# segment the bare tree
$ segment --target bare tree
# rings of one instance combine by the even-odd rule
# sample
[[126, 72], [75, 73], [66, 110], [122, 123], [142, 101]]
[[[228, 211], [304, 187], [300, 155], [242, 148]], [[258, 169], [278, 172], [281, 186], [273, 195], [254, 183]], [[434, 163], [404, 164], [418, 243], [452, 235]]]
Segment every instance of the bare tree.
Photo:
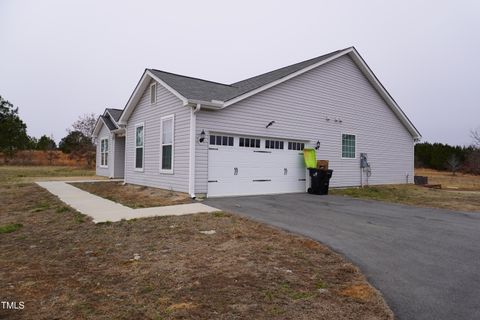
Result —
[[448, 158], [446, 163], [448, 168], [449, 168], [452, 173], [452, 175], [456, 175], [456, 172], [460, 169], [462, 164], [461, 163], [460, 159], [454, 154], [451, 154]]
[[78, 131], [82, 133], [83, 135], [91, 140], [92, 138], [92, 134], [97, 120], [97, 116], [93, 113], [89, 113], [91, 114], [85, 114], [79, 117], [72, 125], [71, 129], [68, 130], [69, 134], [70, 133], [74, 131]]
[[471, 132], [471, 136], [473, 140], [473, 144], [477, 146], [478, 147], [480, 147], [480, 129], [476, 129], [478, 130], [472, 130]]

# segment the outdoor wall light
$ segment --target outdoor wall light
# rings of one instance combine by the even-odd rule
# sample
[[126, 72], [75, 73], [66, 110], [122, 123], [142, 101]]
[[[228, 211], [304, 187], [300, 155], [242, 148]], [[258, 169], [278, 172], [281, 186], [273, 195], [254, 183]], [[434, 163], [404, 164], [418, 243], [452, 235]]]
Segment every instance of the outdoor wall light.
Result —
[[320, 147], [320, 141], [317, 141], [315, 148], [317, 151]]
[[205, 139], [206, 135], [204, 130], [202, 130], [199, 137], [199, 142], [202, 143], [206, 140]]

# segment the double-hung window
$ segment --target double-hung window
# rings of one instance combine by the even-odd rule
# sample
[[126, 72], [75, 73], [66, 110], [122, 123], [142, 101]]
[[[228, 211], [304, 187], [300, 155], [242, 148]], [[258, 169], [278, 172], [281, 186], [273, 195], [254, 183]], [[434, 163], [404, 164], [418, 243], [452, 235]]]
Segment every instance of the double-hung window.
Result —
[[160, 171], [164, 173], [173, 173], [174, 145], [174, 114], [169, 116], [163, 117], [161, 119], [161, 139], [160, 137], [161, 145], [161, 164]]
[[109, 153], [108, 147], [109, 149], [108, 140], [109, 142], [108, 138], [102, 138], [100, 142], [101, 156], [100, 166], [103, 167], [108, 167], [108, 151]]
[[356, 156], [356, 136], [351, 134], [342, 134], [342, 158], [355, 158]]
[[139, 171], [143, 171], [144, 165], [144, 125], [143, 123], [135, 126], [135, 170]]

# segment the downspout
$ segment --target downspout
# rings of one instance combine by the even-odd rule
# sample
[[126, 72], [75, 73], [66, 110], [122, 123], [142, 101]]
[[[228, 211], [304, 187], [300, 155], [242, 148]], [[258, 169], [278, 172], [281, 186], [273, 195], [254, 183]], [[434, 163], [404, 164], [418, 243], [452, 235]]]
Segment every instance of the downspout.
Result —
[[195, 199], [195, 164], [196, 130], [196, 114], [201, 108], [201, 104], [197, 103], [194, 109], [193, 106], [190, 111], [190, 139], [189, 162], [189, 194], [192, 199]]

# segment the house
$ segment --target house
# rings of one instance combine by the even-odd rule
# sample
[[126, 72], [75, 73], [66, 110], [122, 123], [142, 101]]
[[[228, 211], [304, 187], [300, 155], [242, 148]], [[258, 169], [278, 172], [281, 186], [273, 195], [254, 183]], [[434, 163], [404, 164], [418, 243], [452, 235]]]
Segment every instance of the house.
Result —
[[105, 176], [111, 178], [124, 178], [125, 162], [125, 131], [118, 123], [120, 117], [123, 111], [119, 109], [107, 108], [101, 116], [97, 120], [94, 130], [93, 135], [97, 141], [96, 152], [96, 174], [100, 176]]
[[[379, 81], [353, 46], [231, 84], [224, 84], [175, 74], [153, 69], [146, 69], [121, 114], [107, 110], [100, 118], [95, 129], [98, 144], [97, 153], [97, 174], [119, 178], [122, 172], [126, 183], [157, 187], [187, 192], [193, 197], [201, 195], [218, 196], [305, 192], [309, 178], [304, 165], [302, 150], [307, 147], [318, 147], [317, 158], [327, 160], [334, 171], [330, 186], [358, 186], [368, 180], [369, 184], [412, 183], [414, 173], [414, 142], [422, 136]], [[360, 153], [367, 154], [371, 175], [360, 169]], [[118, 170], [123, 162], [124, 170]]]

